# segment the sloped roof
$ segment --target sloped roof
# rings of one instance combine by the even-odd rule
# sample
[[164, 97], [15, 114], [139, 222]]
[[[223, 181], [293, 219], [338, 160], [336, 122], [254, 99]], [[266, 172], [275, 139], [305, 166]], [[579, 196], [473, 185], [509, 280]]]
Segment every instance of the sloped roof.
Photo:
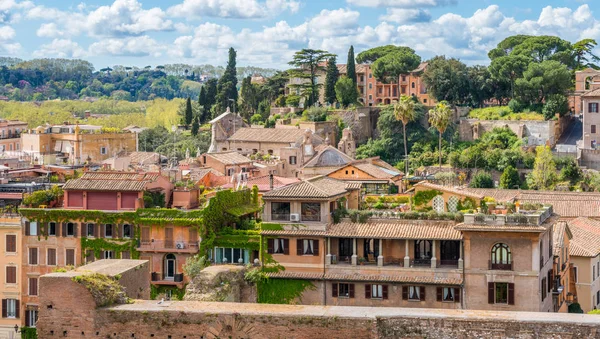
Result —
[[423, 276], [414, 276], [386, 275], [382, 274], [374, 275], [369, 275], [357, 273], [352, 274], [330, 273], [325, 274], [318, 272], [301, 272], [282, 271], [267, 273], [268, 278], [315, 280], [321, 280], [321, 279], [333, 281], [360, 281], [398, 283], [432, 284], [449, 285], [458, 285], [462, 284], [462, 279], [458, 278]]
[[582, 93], [582, 97], [600, 97], [600, 88], [592, 90], [591, 90], [583, 94]]
[[210, 173], [212, 173], [217, 176], [224, 176], [224, 174], [217, 171], [212, 168], [208, 167], [204, 168], [194, 168], [190, 169], [190, 171], [189, 175], [190, 179], [194, 181], [198, 181], [200, 180]]
[[228, 115], [232, 113], [229, 108], [228, 106], [226, 110], [226, 111], [210, 121], [208, 122], [211, 124], [213, 124], [219, 121]]
[[263, 195], [263, 199], [275, 199], [279, 198], [296, 199], [326, 199], [340, 195], [347, 192], [347, 186], [345, 182], [322, 176], [318, 176], [313, 178], [270, 191]]
[[[238, 141], [261, 142], [284, 143], [295, 143], [301, 141], [307, 131], [300, 129], [284, 128], [239, 128], [232, 136], [227, 139], [230, 141]], [[313, 138], [318, 137], [313, 134]]]
[[461, 195], [477, 199], [482, 199], [485, 197], [484, 195], [472, 192], [470, 189], [458, 187], [453, 187], [440, 185], [432, 183], [426, 181], [422, 181], [414, 185], [415, 186], [423, 187], [429, 189], [452, 193], [454, 194]]
[[556, 256], [560, 255], [561, 250], [563, 247], [565, 234], [567, 234], [568, 239], [572, 239], [572, 234], [566, 222], [564, 221], [560, 221], [553, 225], [553, 255]]
[[155, 152], [133, 152], [128, 155], [131, 159], [131, 163], [135, 164], [144, 162], [145, 161], [152, 158], [156, 158], [160, 163], [160, 154]]
[[235, 151], [228, 151], [224, 152], [206, 153], [205, 155], [214, 159], [225, 165], [231, 165], [245, 163], [251, 163], [252, 160]]
[[428, 64], [428, 62], [421, 62], [417, 68], [411, 71], [411, 73], [416, 73], [421, 72], [425, 70]]
[[99, 191], [134, 191], [138, 192], [144, 190], [147, 184], [155, 181], [159, 178], [160, 174], [156, 173], [119, 172], [86, 172], [79, 178], [69, 180], [63, 187], [64, 190], [76, 190]]
[[350, 163], [354, 161], [351, 157], [342, 152], [333, 146], [328, 145], [325, 147], [319, 147], [317, 153], [308, 161], [304, 164], [303, 168], [322, 167], [337, 167], [345, 165]]
[[[260, 192], [270, 191], [270, 179], [268, 174], [264, 176], [249, 178], [247, 182], [247, 187], [252, 187], [255, 185], [257, 186]], [[277, 176], [273, 176], [273, 189], [278, 188], [286, 186], [301, 181], [297, 178], [290, 178]], [[220, 187], [225, 188], [232, 188], [234, 184], [228, 183]]]
[[551, 204], [554, 212], [562, 217], [600, 217], [600, 193], [588, 192], [538, 191], [521, 191], [517, 199], [521, 202], [525, 202]]
[[393, 170], [371, 163], [365, 162], [361, 162], [359, 163], [355, 163], [354, 166], [364, 172], [377, 179], [390, 179], [399, 175], [402, 175], [403, 173], [397, 169]]
[[598, 220], [582, 217], [571, 220], [568, 222], [569, 228], [573, 236], [570, 242], [570, 255], [586, 257], [594, 257], [600, 254], [600, 221]]
[[369, 238], [394, 239], [419, 239], [442, 240], [458, 240], [462, 239], [461, 233], [454, 228], [454, 222], [449, 222], [410, 220], [402, 220], [397, 222], [379, 222], [361, 223], [345, 222], [329, 225], [327, 231], [327, 236], [338, 237]]
[[498, 202], [512, 202], [516, 198], [517, 198], [519, 194], [519, 190], [509, 189], [499, 189], [477, 188], [464, 188], [474, 194], [481, 195], [485, 197], [490, 197], [494, 199]]

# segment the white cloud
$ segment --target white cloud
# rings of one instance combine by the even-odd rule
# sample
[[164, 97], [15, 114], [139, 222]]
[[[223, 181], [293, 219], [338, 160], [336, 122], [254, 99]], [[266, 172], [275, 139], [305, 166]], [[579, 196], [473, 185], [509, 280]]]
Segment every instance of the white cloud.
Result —
[[20, 11], [28, 9], [35, 5], [30, 1], [1, 0], [0, 1], [0, 23], [10, 23], [18, 21], [21, 17]]
[[56, 24], [56, 23], [51, 22], [53, 23], [43, 23], [40, 27], [36, 32], [36, 35], [40, 37], [50, 37], [48, 38], [56, 37], [64, 35], [63, 31], [60, 30]]
[[428, 10], [418, 9], [389, 8], [386, 10], [386, 14], [381, 16], [380, 20], [393, 22], [395, 23], [404, 24], [418, 22], [427, 22], [431, 20], [431, 15]]
[[360, 12], [343, 9], [338, 9], [336, 10], [323, 10], [316, 16], [311, 19], [308, 23], [311, 30], [311, 37], [317, 36], [322, 37], [346, 35], [353, 34], [359, 28], [359, 20]]
[[15, 31], [12, 27], [4, 25], [6, 26], [0, 26], [0, 53], [8, 55], [14, 55], [18, 54], [21, 50], [21, 45], [13, 40], [17, 36]]
[[75, 42], [68, 39], [55, 39], [50, 43], [41, 45], [40, 48], [33, 53], [33, 57], [42, 57], [47, 58], [47, 57], [70, 58], [80, 58], [84, 57], [88, 55], [86, 51]]
[[295, 14], [299, 9], [300, 5], [297, 1], [291, 0], [268, 0], [264, 1], [254, 0], [244, 0], [240, 1], [226, 0], [184, 0], [183, 3], [170, 7], [167, 11], [171, 16], [192, 18], [205, 17], [234, 18], [264, 18], [276, 15], [285, 11], [289, 11]]
[[434, 7], [452, 5], [456, 4], [458, 0], [347, 0], [348, 4], [357, 6], [366, 7], [384, 7], [407, 8]]
[[125, 56], [135, 56], [139, 57], [144, 56], [160, 57], [166, 48], [166, 47], [148, 36], [142, 36], [138, 37], [132, 37], [120, 39], [105, 39], [94, 43], [89, 46], [88, 51], [91, 55]]

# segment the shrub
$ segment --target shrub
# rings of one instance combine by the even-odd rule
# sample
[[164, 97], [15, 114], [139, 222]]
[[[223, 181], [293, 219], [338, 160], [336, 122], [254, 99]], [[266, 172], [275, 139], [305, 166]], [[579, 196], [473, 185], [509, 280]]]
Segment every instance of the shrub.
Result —
[[326, 121], [327, 115], [327, 109], [322, 107], [312, 107], [305, 110], [302, 115], [303, 119], [307, 121], [318, 122]]
[[288, 95], [286, 99], [285, 98], [285, 103], [287, 106], [294, 107], [299, 107], [301, 97], [296, 95]]
[[524, 107], [524, 105], [516, 99], [511, 99], [509, 103], [508, 102], [508, 107], [515, 113], [519, 113], [523, 111]]
[[257, 113], [252, 116], [250, 120], [251, 122], [251, 124], [256, 125], [261, 124], [259, 123], [263, 122], [263, 119], [261, 115]]
[[568, 99], [566, 96], [559, 94], [553, 94], [555, 95], [550, 95], [543, 107], [542, 112], [546, 120], [552, 119], [557, 112], [560, 116], [564, 116], [569, 110], [569, 106]]
[[469, 187], [474, 188], [494, 188], [494, 184], [492, 178], [490, 174], [485, 172], [477, 172], [479, 173], [475, 174], [469, 185]]
[[197, 253], [195, 256], [187, 258], [183, 266], [183, 271], [190, 279], [194, 279], [202, 270], [210, 264], [208, 260], [205, 256], [201, 256]]

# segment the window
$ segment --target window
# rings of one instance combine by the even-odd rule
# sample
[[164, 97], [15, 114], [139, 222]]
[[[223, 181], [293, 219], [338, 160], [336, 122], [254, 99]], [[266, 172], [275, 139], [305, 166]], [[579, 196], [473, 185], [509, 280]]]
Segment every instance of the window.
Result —
[[101, 147], [100, 149], [100, 153], [103, 155], [106, 155], [107, 154], [107, 150], [106, 147]]
[[375, 284], [365, 284], [365, 298], [368, 299], [388, 299], [388, 287], [387, 285]]
[[301, 203], [301, 217], [302, 221], [321, 221], [321, 204], [319, 203]]
[[547, 293], [546, 287], [547, 289], [546, 277], [543, 277], [541, 283], [541, 297], [542, 301], [545, 300]]
[[401, 93], [404, 94], [406, 93], [406, 87], [402, 86], [404, 87], [401, 87]]
[[286, 246], [290, 240], [286, 239], [278, 238], [277, 239], [273, 239], [273, 253], [280, 254], [286, 254], [289, 250], [288, 246]]
[[66, 226], [66, 236], [72, 237], [75, 236], [76, 230], [75, 232], [75, 227], [74, 223], [67, 223]]
[[411, 88], [413, 88], [414, 90], [415, 86], [415, 82], [412, 82], [411, 84]]
[[105, 235], [104, 233], [105, 238], [112, 238], [113, 234], [113, 225], [111, 224], [105, 224]]
[[425, 97], [423, 100], [423, 103], [427, 103], [427, 99]]
[[460, 302], [460, 288], [450, 287], [437, 287], [437, 296], [436, 300], [439, 302]]
[[29, 295], [32, 296], [37, 296], [38, 294], [38, 278], [29, 278]]
[[87, 226], [87, 237], [95, 237], [95, 225], [92, 223], [88, 223]]
[[589, 103], [588, 106], [588, 112], [591, 113], [598, 113], [598, 103]]
[[332, 295], [333, 297], [342, 298], [354, 298], [354, 284], [344, 283], [332, 283]]
[[592, 278], [593, 282], [596, 278], [596, 268], [594, 264], [593, 269], [593, 273]]
[[104, 251], [103, 256], [104, 259], [113, 259], [114, 257], [114, 255], [113, 251]]
[[48, 225], [48, 235], [51, 236], [56, 236], [56, 223], [54, 222], [49, 222]]
[[26, 323], [25, 325], [29, 327], [36, 327], [36, 325], [38, 317], [38, 310], [36, 309], [32, 309], [30, 310], [26, 310]]
[[372, 78], [372, 74], [370, 72], [369, 77], [370, 78]]
[[142, 227], [141, 236], [141, 243], [144, 244], [149, 244], [150, 242], [150, 227]]
[[271, 205], [271, 220], [289, 221], [290, 219], [290, 203], [288, 202], [272, 202]]
[[369, 95], [369, 100], [372, 100], [372, 95]]
[[491, 253], [491, 269], [504, 270], [512, 270], [511, 253], [509, 246], [503, 243], [498, 243], [493, 246]]
[[596, 125], [591, 125], [591, 133], [594, 134], [596, 133]]
[[131, 238], [132, 229], [131, 231], [131, 225], [127, 224], [125, 224], [121, 227], [123, 227], [123, 238], [124, 238], [128, 239]]
[[75, 266], [75, 249], [66, 249], [66, 253], [65, 264], [67, 266]]
[[298, 239], [297, 242], [297, 255], [309, 255], [318, 256], [319, 254], [319, 242], [318, 240], [306, 239]]
[[405, 300], [420, 301], [424, 301], [425, 299], [425, 287], [423, 286], [403, 286], [402, 289], [402, 299]]
[[6, 269], [6, 283], [9, 284], [16, 284], [17, 282], [16, 273], [17, 269], [16, 266], [7, 266]]
[[574, 274], [575, 283], [578, 283], [578, 268], [574, 266], [573, 268]]
[[55, 266], [56, 264], [56, 249], [52, 249], [51, 248], [47, 249], [47, 265], [51, 266]]
[[490, 282], [488, 284], [488, 304], [505, 304], [514, 305], [514, 283]]
[[401, 81], [406, 81], [406, 76], [402, 75], [401, 79], [403, 80]]
[[37, 222], [33, 221], [35, 222], [30, 222], [29, 227], [29, 234], [27, 235], [36, 236], [37, 236]]
[[18, 318], [19, 314], [18, 309], [19, 309], [19, 305], [18, 300], [14, 299], [3, 299], [2, 302], [2, 317], [5, 318]]
[[290, 156], [289, 159], [289, 164], [291, 165], [295, 165], [297, 163], [297, 159], [296, 156]]
[[369, 83], [369, 89], [372, 89], [372, 85], [373, 84]]
[[273, 155], [274, 151], [271, 149], [270, 149], [266, 152], [270, 155]]
[[5, 239], [6, 243], [6, 252], [12, 253], [16, 253], [17, 249], [16, 242], [16, 235], [14, 234], [8, 234]]
[[29, 256], [28, 261], [29, 265], [38, 265], [38, 248], [29, 248]]

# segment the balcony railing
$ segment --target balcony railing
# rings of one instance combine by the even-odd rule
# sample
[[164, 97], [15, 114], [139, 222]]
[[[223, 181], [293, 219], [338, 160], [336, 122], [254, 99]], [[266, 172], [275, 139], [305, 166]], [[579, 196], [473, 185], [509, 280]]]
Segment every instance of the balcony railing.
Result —
[[151, 276], [151, 280], [154, 282], [168, 281], [167, 282], [171, 281], [176, 283], [183, 282], [183, 273], [178, 274], [174, 274], [174, 276], [172, 277], [168, 277], [162, 272], [152, 272]]
[[493, 263], [490, 259], [489, 262], [489, 269], [492, 270], [513, 270], [513, 263], [512, 261], [505, 263]]
[[198, 249], [198, 241], [187, 241], [165, 240], [156, 240], [152, 241], [142, 240], [140, 244], [138, 249], [143, 251], [145, 250], [150, 251], [154, 250], [158, 250], [179, 251], [177, 250], [186, 251], [194, 251]]
[[440, 260], [440, 266], [458, 266], [458, 260], [452, 259], [444, 259]]
[[283, 221], [289, 221], [290, 219], [290, 214], [288, 213], [272, 213], [271, 218], [272, 220]]
[[320, 215], [301, 215], [301, 220], [304, 221], [321, 221], [321, 219]]
[[421, 259], [415, 259], [411, 260], [411, 266], [415, 267], [426, 266], [430, 267], [431, 265], [431, 258], [423, 258]]

